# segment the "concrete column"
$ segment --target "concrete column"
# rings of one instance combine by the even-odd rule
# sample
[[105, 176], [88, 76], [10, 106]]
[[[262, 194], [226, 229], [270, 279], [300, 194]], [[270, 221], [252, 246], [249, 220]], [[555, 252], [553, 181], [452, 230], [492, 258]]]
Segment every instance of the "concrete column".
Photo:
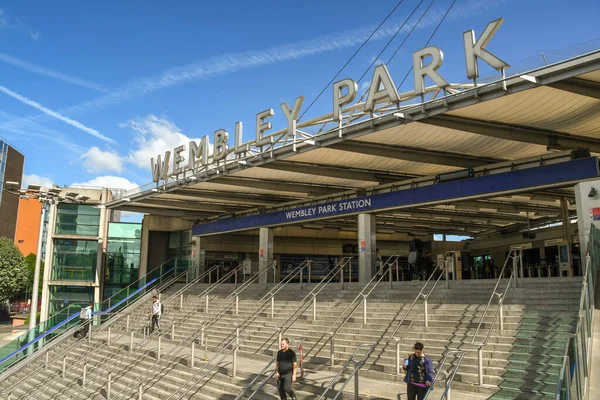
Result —
[[[103, 208], [100, 211], [98, 239], [98, 246], [96, 268], [94, 284], [94, 303], [100, 303], [103, 297], [101, 291], [105, 275], [104, 251], [106, 247], [106, 242], [108, 235], [108, 227], [110, 210]], [[103, 189], [101, 199], [108, 199], [108, 189]]]
[[[259, 245], [259, 270], [264, 268], [273, 258], [273, 247], [274, 243], [273, 236], [273, 228], [260, 228]], [[269, 276], [273, 275], [269, 273], [265, 273], [259, 277], [259, 283], [266, 283]]]
[[359, 282], [364, 283], [368, 282], [372, 278], [376, 271], [376, 217], [372, 214], [358, 214], [358, 236], [359, 258]]
[[205, 270], [205, 253], [202, 249], [201, 244], [202, 240], [200, 236], [193, 236], [192, 243], [192, 262], [193, 266], [196, 270], [196, 276], [200, 276]]
[[142, 227], [140, 257], [140, 264], [138, 278], [141, 278], [147, 274], [148, 262], [148, 256], [149, 236], [150, 216], [144, 216], [142, 220]]
[[600, 180], [582, 182], [575, 185], [575, 194], [577, 211], [578, 227], [582, 260], [584, 260], [588, 250], [589, 235], [594, 218], [598, 218], [597, 225], [600, 221]]
[[52, 272], [52, 261], [54, 249], [54, 244], [53, 237], [55, 233], [56, 224], [57, 204], [52, 204], [47, 212], [49, 212], [47, 229], [46, 244], [46, 250], [44, 262], [44, 273], [42, 281], [42, 292], [40, 312], [40, 322], [43, 322], [47, 320], [49, 316], [49, 281], [51, 280]]
[[570, 220], [569, 222], [568, 202], [567, 198], [561, 196], [560, 200], [561, 206], [562, 228], [562, 239], [570, 243], [569, 232]]

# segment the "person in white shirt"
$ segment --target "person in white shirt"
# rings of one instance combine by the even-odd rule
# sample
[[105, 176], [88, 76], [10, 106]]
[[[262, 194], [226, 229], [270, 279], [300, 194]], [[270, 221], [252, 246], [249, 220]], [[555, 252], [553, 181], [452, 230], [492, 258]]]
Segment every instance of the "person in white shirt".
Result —
[[89, 302], [87, 307], [83, 308], [80, 313], [81, 328], [74, 333], [74, 338], [79, 338], [85, 335], [88, 330], [88, 326], [92, 319], [92, 313], [93, 303]]
[[153, 296], [152, 301], [153, 301], [152, 306], [151, 318], [152, 322], [152, 323], [150, 331], [150, 335], [151, 333], [152, 335], [155, 325], [158, 330], [159, 334], [161, 331], [159, 321], [160, 318], [162, 313], [162, 309], [160, 301], [159, 301], [157, 296]]

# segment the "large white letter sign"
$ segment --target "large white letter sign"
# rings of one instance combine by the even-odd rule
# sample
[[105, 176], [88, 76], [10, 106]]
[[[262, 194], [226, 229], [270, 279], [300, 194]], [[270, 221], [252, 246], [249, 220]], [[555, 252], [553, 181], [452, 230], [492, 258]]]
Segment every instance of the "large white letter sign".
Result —
[[290, 110], [289, 106], [285, 103], [281, 103], [281, 107], [284, 114], [288, 122], [288, 128], [287, 137], [295, 137], [296, 131], [296, 124], [300, 110], [303, 104], [304, 96], [298, 96], [295, 100], [292, 110]]
[[478, 63], [477, 58], [482, 60], [497, 70], [510, 67], [507, 63], [497, 57], [486, 50], [485, 48], [503, 22], [503, 18], [500, 18], [489, 23], [479, 39], [475, 43], [475, 34], [473, 30], [466, 31], [463, 34], [466, 62], [467, 76], [470, 79], [474, 79], [479, 76], [478, 69]]
[[[375, 68], [367, 99], [364, 106], [364, 111], [369, 112], [373, 111], [375, 104], [387, 101], [397, 104], [400, 102], [398, 93], [392, 79], [385, 65], [381, 64]], [[383, 89], [379, 90], [381, 85], [383, 85]]]
[[237, 121], [235, 127], [235, 135], [234, 154], [237, 155], [241, 154], [246, 153], [249, 151], [249, 144], [247, 143], [242, 143], [243, 124], [241, 121]]
[[229, 135], [227, 131], [223, 129], [220, 129], [214, 132], [214, 139], [213, 160], [218, 161], [224, 159], [227, 155], [229, 149], [228, 145], [228, 141]]
[[164, 161], [161, 162], [161, 155], [157, 155], [157, 162], [155, 163], [153, 158], [151, 158], [151, 167], [152, 171], [153, 181], [158, 183], [160, 179], [165, 180], [168, 178], [168, 169], [170, 158], [171, 152], [167, 151], [164, 155]]
[[[414, 87], [414, 91], [416, 95], [421, 95], [425, 93], [425, 76], [429, 76], [438, 87], [443, 88], [450, 85], [436, 70], [443, 64], [443, 52], [438, 48], [430, 46], [413, 53], [413, 58], [414, 78], [415, 82]], [[431, 56], [432, 60], [428, 65], [424, 65], [424, 59]]]
[[200, 163], [204, 166], [208, 164], [208, 157], [209, 143], [208, 136], [203, 136], [199, 147], [193, 140], [189, 144], [188, 169], [195, 169], [196, 163], [196, 159], [200, 157]]
[[264, 132], [272, 128], [271, 122], [265, 122], [264, 119], [274, 115], [274, 109], [269, 109], [264, 111], [257, 114], [256, 119], [256, 135], [255, 146], [259, 147], [270, 143], [271, 139], [267, 136], [267, 137], [263, 136]]
[[186, 159], [180, 154], [185, 151], [185, 145], [180, 145], [174, 149], [173, 168], [172, 175], [177, 175], [184, 171], [183, 169], [182, 162]]
[[[342, 120], [342, 106], [346, 105], [352, 102], [355, 98], [357, 94], [358, 88], [357, 83], [353, 80], [348, 78], [341, 81], [334, 83], [333, 88], [333, 120], [338, 122]], [[344, 95], [342, 94], [345, 88], [348, 92]]]

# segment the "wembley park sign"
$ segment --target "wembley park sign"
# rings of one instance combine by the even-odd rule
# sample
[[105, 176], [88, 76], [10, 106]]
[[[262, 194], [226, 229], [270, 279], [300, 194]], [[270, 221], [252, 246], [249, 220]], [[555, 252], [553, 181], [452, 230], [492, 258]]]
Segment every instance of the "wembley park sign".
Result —
[[[266, 147], [268, 151], [272, 151], [274, 144], [274, 134], [265, 133], [273, 127], [268, 119], [275, 115], [273, 108], [259, 112], [256, 116], [255, 139], [242, 143], [242, 122], [235, 123], [235, 138], [232, 149], [229, 144], [229, 132], [223, 128], [214, 132], [212, 146], [208, 136], [204, 136], [199, 142], [190, 141], [188, 146], [181, 145], [170, 151], [151, 159], [153, 182], [167, 181], [171, 177], [178, 178], [182, 173], [184, 177], [188, 171], [196, 172], [201, 168], [206, 169], [212, 165], [218, 165], [232, 159], [240, 162], [250, 155], [261, 154]], [[479, 77], [478, 60], [482, 60], [497, 70], [505, 70], [509, 65], [488, 51], [486, 47], [503, 22], [502, 17], [489, 23], [477, 41], [473, 30], [465, 31], [463, 35], [467, 78], [475, 81]], [[443, 90], [450, 85], [438, 71], [443, 61], [443, 53], [438, 47], [429, 46], [413, 53], [414, 87], [414, 96], [422, 96], [426, 93], [425, 78], [428, 77], [439, 89]], [[376, 105], [382, 103], [390, 103], [398, 106], [403, 101], [386, 66], [382, 64], [375, 67], [365, 102], [361, 106], [363, 113], [373, 114]], [[333, 109], [331, 120], [341, 125], [343, 118], [343, 107], [351, 104], [357, 96], [358, 86], [354, 80], [347, 78], [333, 84]], [[295, 143], [297, 133], [297, 120], [305, 97], [299, 95], [291, 108], [287, 103], [281, 103], [281, 109], [288, 123], [287, 131], [282, 135], [286, 140], [290, 139]]]

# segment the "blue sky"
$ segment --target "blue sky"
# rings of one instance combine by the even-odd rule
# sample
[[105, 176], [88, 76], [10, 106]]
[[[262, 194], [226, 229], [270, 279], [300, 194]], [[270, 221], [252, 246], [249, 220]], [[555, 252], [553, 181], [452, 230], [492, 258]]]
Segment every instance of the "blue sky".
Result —
[[[199, 138], [221, 128], [228, 130], [232, 141], [235, 121], [244, 122], [244, 140], [253, 139], [256, 113], [269, 108], [275, 109], [274, 129], [286, 127], [279, 103], [293, 104], [295, 97], [305, 95], [304, 110], [398, 1], [384, 0], [370, 2], [309, 0], [300, 2], [262, 1], [201, 2], [197, 1], [105, 1], [101, 2], [12, 0], [0, 3], [0, 136], [26, 155], [24, 183], [86, 184], [129, 188], [151, 182], [150, 158], [192, 138]], [[540, 52], [545, 52], [551, 62], [581, 50], [591, 51], [590, 43], [574, 49], [552, 51], [599, 38], [600, 2], [589, 0], [566, 2], [558, 0], [521, 1], [511, 0], [459, 0], [430, 44], [441, 48], [446, 56], [440, 72], [450, 82], [466, 81], [462, 32], [474, 28], [477, 38], [489, 22], [502, 16], [506, 19], [487, 49], [509, 63], [523, 68], [541, 66]], [[374, 60], [386, 62], [406, 35], [406, 28], [379, 59], [378, 53], [420, 0], [404, 0], [378, 36], [363, 49], [337, 80], [348, 77], [357, 80]], [[398, 85], [410, 67], [412, 52], [422, 48], [452, 0], [437, 0], [387, 68]], [[331, 87], [306, 115], [305, 119], [331, 112]], [[432, 0], [425, 0], [407, 26], [414, 24]], [[410, 77], [401, 89], [412, 90], [413, 82]], [[482, 73], [492, 72], [481, 63]]]

